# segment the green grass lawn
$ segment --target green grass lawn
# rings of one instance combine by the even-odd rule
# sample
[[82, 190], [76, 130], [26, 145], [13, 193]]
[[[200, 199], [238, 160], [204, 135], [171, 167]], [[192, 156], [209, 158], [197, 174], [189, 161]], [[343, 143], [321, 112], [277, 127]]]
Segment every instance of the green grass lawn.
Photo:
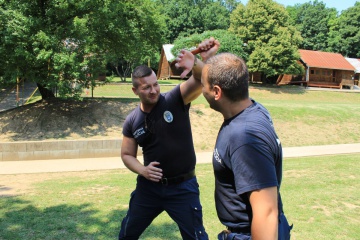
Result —
[[[163, 80], [159, 79], [158, 82], [161, 84], [177, 84], [183, 82], [183, 80], [177, 80], [173, 79]], [[111, 79], [111, 83], [132, 83], [131, 78], [126, 78], [126, 81], [125, 82], [121, 81], [122, 80], [118, 77], [114, 77]]]
[[[83, 97], [102, 97], [133, 98], [137, 98], [137, 97], [132, 91], [132, 83], [127, 81], [126, 83], [122, 82], [118, 83], [115, 82], [95, 87], [92, 93], [90, 89], [87, 93], [84, 89], [82, 96]], [[159, 83], [161, 87], [161, 92], [165, 92], [171, 89], [177, 84], [181, 83], [183, 81], [175, 80], [159, 80]]]
[[[26, 192], [16, 196], [0, 198], [0, 239], [105, 239], [116, 239], [121, 220], [126, 213], [129, 196], [135, 185], [135, 175], [127, 170], [119, 170], [80, 172], [66, 173], [36, 174], [35, 179], [45, 177], [30, 186]], [[346, 155], [284, 159], [283, 183], [281, 190], [284, 203], [284, 208], [290, 223], [294, 224], [292, 239], [320, 240], [342, 239], [351, 240], [359, 239], [360, 234], [359, 223], [360, 193], [359, 168], [360, 154]], [[216, 239], [217, 233], [223, 229], [216, 216], [213, 197], [214, 179], [211, 164], [202, 164], [197, 166], [197, 175], [199, 180], [205, 227], [211, 239]], [[141, 239], [153, 240], [158, 239], [181, 239], [180, 235], [175, 224], [166, 214], [161, 214], [146, 231]], [[11, 175], [6, 176], [16, 181], [22, 177], [21, 175]]]
[[347, 92], [319, 91], [311, 91], [296, 87], [287, 87], [268, 88], [261, 88], [259, 87], [250, 89], [250, 95], [265, 106], [271, 113], [276, 130], [282, 141], [284, 146], [322, 145], [360, 142], [360, 94]]

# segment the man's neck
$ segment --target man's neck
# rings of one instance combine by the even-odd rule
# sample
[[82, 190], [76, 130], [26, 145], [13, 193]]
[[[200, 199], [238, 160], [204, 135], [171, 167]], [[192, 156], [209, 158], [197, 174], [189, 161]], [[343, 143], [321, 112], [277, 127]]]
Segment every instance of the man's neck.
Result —
[[221, 111], [222, 114], [225, 120], [233, 117], [250, 106], [251, 106], [253, 102], [252, 102], [250, 98], [247, 98], [247, 99], [239, 101], [233, 102], [229, 101], [226, 103]]

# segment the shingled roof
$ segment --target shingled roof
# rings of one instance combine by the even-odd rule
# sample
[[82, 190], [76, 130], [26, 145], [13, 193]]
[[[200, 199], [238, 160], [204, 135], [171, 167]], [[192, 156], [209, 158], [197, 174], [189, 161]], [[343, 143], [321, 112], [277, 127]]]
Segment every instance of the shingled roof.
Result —
[[325, 52], [317, 51], [305, 50], [301, 49], [299, 50], [301, 58], [301, 59], [308, 67], [323, 68], [330, 69], [355, 71], [355, 69], [341, 54], [337, 53]]

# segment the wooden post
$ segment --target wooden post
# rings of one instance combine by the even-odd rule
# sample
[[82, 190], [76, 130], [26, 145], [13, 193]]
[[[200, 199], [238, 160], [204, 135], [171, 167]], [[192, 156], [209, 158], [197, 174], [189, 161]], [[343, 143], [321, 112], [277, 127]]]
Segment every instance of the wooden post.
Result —
[[16, 98], [16, 106], [18, 106], [19, 100], [19, 77], [17, 77], [17, 81], [16, 79], [17, 83]]
[[94, 98], [94, 83], [95, 85], [94, 81], [96, 80], [92, 79], [91, 80], [91, 97]]

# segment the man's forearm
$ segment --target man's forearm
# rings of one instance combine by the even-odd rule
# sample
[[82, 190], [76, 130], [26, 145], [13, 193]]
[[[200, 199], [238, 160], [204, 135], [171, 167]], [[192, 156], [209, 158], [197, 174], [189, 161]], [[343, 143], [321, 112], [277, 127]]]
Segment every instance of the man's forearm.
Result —
[[194, 65], [192, 69], [192, 75], [194, 76], [195, 80], [200, 81], [201, 81], [201, 78], [202, 70], [205, 64], [199, 59], [198, 60], [196, 56], [194, 56], [196, 60], [194, 61]]
[[141, 164], [139, 160], [133, 156], [129, 155], [124, 155], [123, 157], [122, 155], [122, 160], [126, 167], [133, 172], [140, 175], [142, 174], [144, 166], [145, 165]]
[[251, 226], [251, 235], [253, 240], [277, 240], [278, 238], [278, 217], [276, 213], [272, 213], [268, 215], [260, 217], [258, 216], [253, 216], [253, 218]]
[[266, 188], [251, 192], [249, 198], [252, 210], [253, 216], [251, 224], [251, 234], [253, 240], [277, 240], [278, 230], [278, 215], [277, 192], [277, 187], [276, 186], [272, 187]]

